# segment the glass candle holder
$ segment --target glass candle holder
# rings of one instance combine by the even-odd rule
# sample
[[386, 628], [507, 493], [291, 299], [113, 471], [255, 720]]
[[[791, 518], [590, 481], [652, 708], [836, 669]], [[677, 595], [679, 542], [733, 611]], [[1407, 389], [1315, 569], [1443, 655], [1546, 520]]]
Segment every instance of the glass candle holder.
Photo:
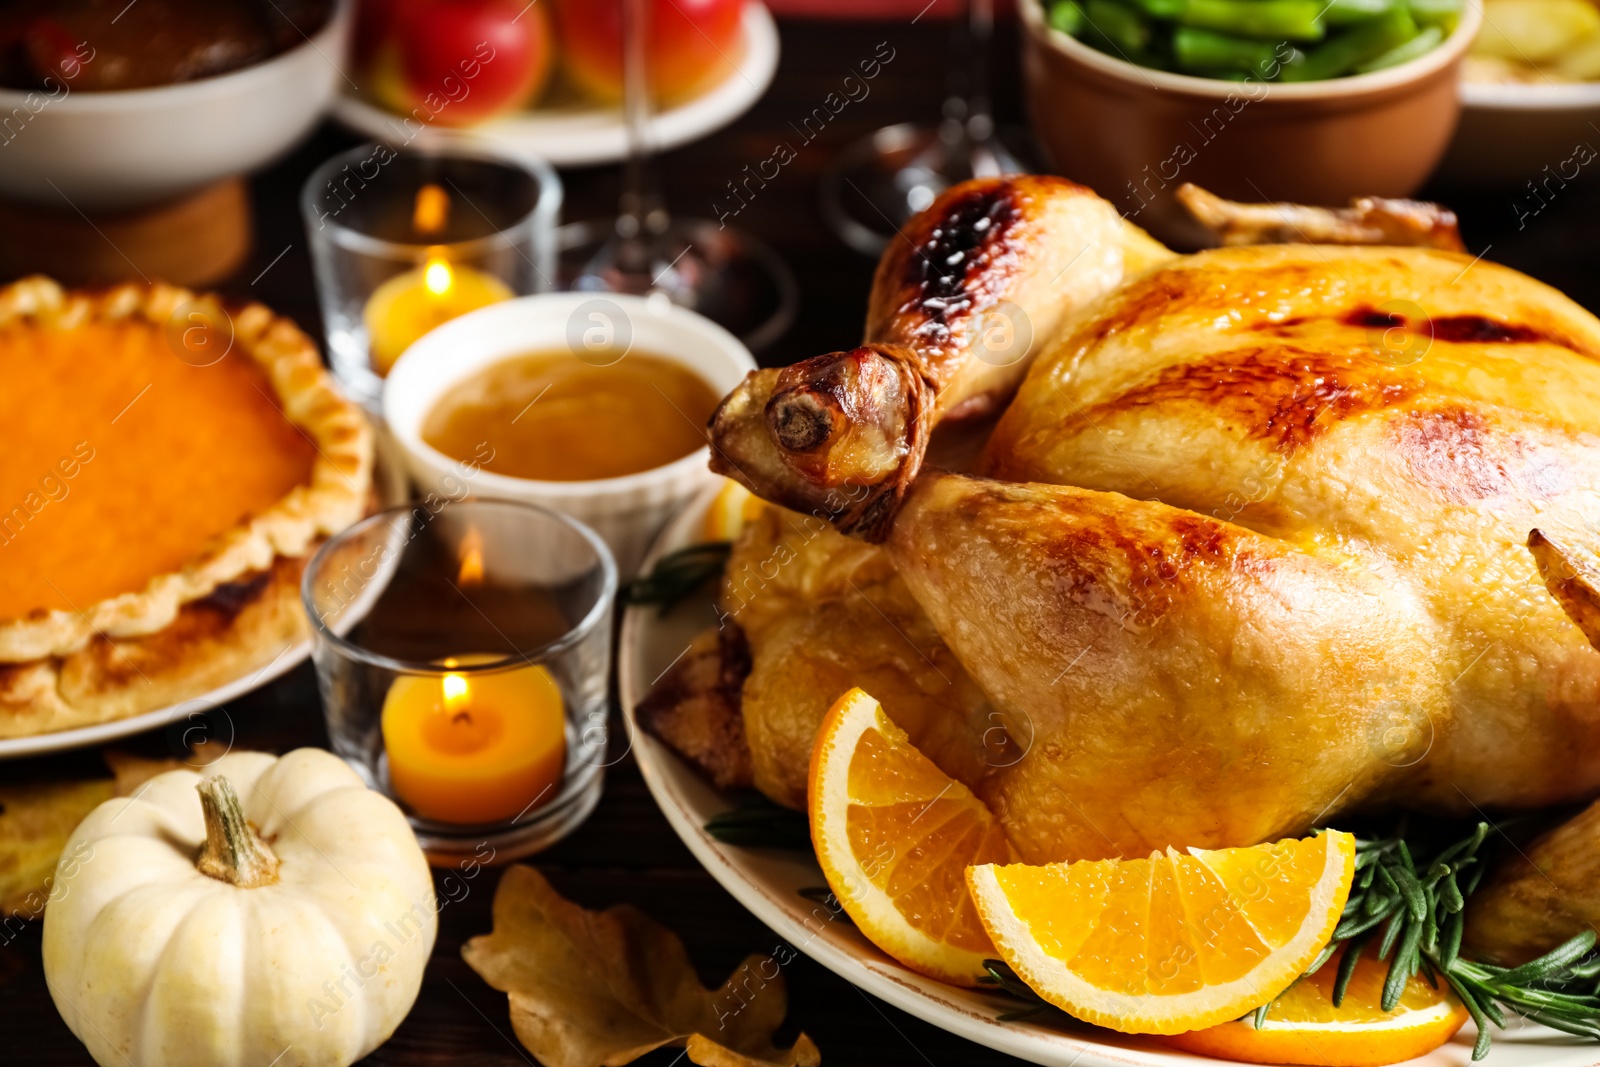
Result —
[[333, 372], [352, 396], [376, 413], [385, 375], [407, 346], [435, 326], [488, 303], [550, 290], [556, 273], [555, 229], [562, 196], [560, 181], [550, 166], [532, 157], [508, 155], [463, 135], [445, 135], [427, 140], [426, 147], [398, 149], [382, 143], [365, 144], [330, 158], [312, 173], [302, 191], [301, 202]]
[[563, 837], [591, 813], [601, 794], [606, 757], [612, 609], [618, 583], [615, 564], [600, 537], [578, 521], [536, 506], [500, 501], [442, 501], [436, 509], [422, 503], [380, 512], [328, 541], [312, 558], [302, 581], [302, 597], [313, 626], [313, 654], [332, 749], [404, 810], [426, 854], [436, 863], [505, 861], [527, 855]]

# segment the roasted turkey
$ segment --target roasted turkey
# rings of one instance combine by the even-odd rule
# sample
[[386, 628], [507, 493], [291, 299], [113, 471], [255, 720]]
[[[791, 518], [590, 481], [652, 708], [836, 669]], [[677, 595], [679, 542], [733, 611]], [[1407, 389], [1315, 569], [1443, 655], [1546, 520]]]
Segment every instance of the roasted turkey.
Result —
[[[1345, 213], [1231, 205], [1190, 191], [1196, 211], [1236, 242], [1254, 235], [1393, 244], [1262, 244], [1176, 256], [1127, 223], [1093, 193], [1056, 178], [972, 181], [949, 191], [912, 223], [878, 266], [863, 347], [750, 375], [712, 420], [713, 466], [775, 505], [741, 535], [723, 579], [720, 622], [748, 640], [749, 674], [721, 711], [740, 722], [753, 783], [781, 803], [800, 803], [812, 733], [828, 705], [851, 684], [866, 687], [937, 763], [989, 801], [1021, 855], [1033, 862], [1144, 854], [1164, 846], [1235, 847], [1304, 831], [1355, 811], [1399, 807], [1471, 815], [1585, 800], [1600, 791], [1600, 576], [1600, 321], [1548, 286], [1460, 251], [1451, 217], [1422, 205], [1367, 201]], [[928, 449], [959, 424], [997, 411], [1000, 416], [974, 460], [946, 462]], [[682, 700], [651, 697], [640, 716], [670, 740], [682, 725]]]

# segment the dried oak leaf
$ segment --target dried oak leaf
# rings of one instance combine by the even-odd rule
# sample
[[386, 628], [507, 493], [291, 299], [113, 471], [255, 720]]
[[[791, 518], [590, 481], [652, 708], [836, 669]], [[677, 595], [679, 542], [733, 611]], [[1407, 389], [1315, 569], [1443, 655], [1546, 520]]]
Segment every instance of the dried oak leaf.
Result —
[[13, 915], [35, 919], [43, 913], [60, 855], [76, 825], [104, 800], [135, 794], [150, 778], [173, 769], [202, 767], [226, 752], [226, 746], [203, 743], [195, 747], [190, 760], [149, 759], [114, 750], [103, 751], [102, 757], [115, 776], [109, 779], [75, 780], [0, 786], [0, 917]]
[[112, 779], [0, 785], [0, 917], [13, 915], [34, 919], [43, 913], [58, 860], [73, 830], [96, 806], [115, 795]]
[[678, 936], [626, 904], [595, 913], [563, 899], [536, 870], [513, 865], [501, 877], [493, 903], [493, 932], [472, 939], [461, 949], [466, 962], [491, 986], [509, 994], [512, 1027], [523, 1045], [548, 1067], [620, 1067], [664, 1045], [684, 1045], [689, 1060], [704, 1067], [815, 1067], [821, 1062], [817, 1048], [803, 1033], [788, 1051], [772, 1046], [771, 1036], [786, 1014], [786, 993], [777, 965], [770, 956], [749, 956], [718, 990], [704, 989]]

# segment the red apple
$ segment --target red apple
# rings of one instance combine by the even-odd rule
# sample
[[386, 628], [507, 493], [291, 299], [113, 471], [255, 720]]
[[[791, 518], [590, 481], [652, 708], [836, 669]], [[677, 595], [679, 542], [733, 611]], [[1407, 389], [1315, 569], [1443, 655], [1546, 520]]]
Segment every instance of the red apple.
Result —
[[375, 95], [388, 107], [403, 114], [417, 114], [437, 125], [468, 126], [533, 103], [545, 86], [552, 66], [553, 36], [544, 5], [512, 0], [378, 0], [358, 23], [357, 56], [364, 51], [373, 57], [369, 69]]
[[[648, 48], [649, 83], [655, 99], [669, 102], [689, 97], [732, 76], [742, 48], [741, 21], [743, 0], [645, 0], [649, 11]], [[591, 95], [607, 100], [620, 99], [623, 91], [622, 39], [622, 0], [558, 0], [557, 19], [562, 59], [570, 79]]]

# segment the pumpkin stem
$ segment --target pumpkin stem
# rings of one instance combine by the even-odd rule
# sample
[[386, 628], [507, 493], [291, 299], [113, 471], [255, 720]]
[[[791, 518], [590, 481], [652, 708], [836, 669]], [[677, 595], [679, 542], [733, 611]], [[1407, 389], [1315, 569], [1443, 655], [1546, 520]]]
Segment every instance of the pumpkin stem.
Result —
[[242, 888], [254, 888], [277, 882], [279, 861], [246, 820], [236, 793], [227, 778], [219, 775], [204, 779], [198, 786], [206, 829], [206, 841], [196, 861], [196, 867], [201, 873]]

